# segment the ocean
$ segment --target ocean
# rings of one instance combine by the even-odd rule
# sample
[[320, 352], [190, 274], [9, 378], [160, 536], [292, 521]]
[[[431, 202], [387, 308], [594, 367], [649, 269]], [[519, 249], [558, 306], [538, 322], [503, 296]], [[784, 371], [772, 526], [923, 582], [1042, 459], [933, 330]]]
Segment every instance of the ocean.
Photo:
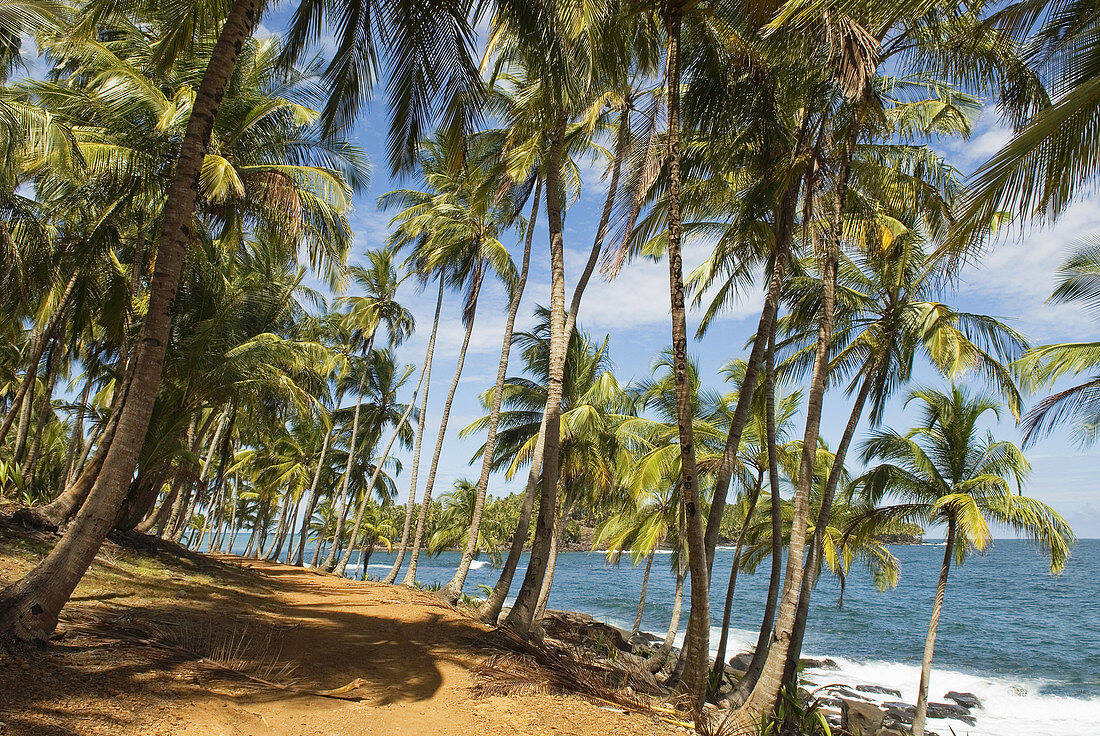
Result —
[[[1043, 558], [1029, 542], [999, 539], [982, 555], [975, 555], [951, 571], [936, 646], [930, 697], [935, 702], [952, 690], [975, 693], [983, 702], [974, 728], [956, 721], [929, 720], [929, 728], [940, 733], [979, 736], [1095, 736], [1100, 733], [1100, 540], [1083, 540], [1075, 546], [1062, 576], [1052, 576]], [[843, 607], [838, 606], [839, 584], [823, 575], [815, 592], [803, 651], [804, 657], [831, 657], [841, 666], [835, 671], [807, 670], [806, 677], [817, 686], [835, 683], [880, 685], [900, 690], [904, 701], [915, 703], [920, 661], [943, 551], [942, 544], [891, 547], [902, 565], [898, 588], [878, 593], [866, 572], [853, 567], [846, 584]], [[644, 566], [632, 567], [628, 557], [616, 567], [600, 552], [572, 552], [559, 555], [549, 607], [585, 612], [614, 625], [629, 629], [635, 617]], [[769, 562], [765, 560], [754, 575], [738, 575], [728, 655], [747, 650], [755, 643], [768, 582]], [[671, 615], [674, 582], [667, 553], [659, 553], [653, 563], [642, 629], [663, 637]], [[437, 557], [421, 556], [417, 575], [423, 584], [447, 583], [458, 561], [459, 553], [447, 552]], [[467, 579], [466, 593], [480, 596], [479, 584], [492, 586], [498, 574], [485, 560], [478, 560]], [[716, 587], [723, 597], [733, 549], [719, 548], [715, 562]], [[368, 576], [384, 577], [394, 556], [376, 552], [369, 561]], [[722, 600], [712, 601], [712, 647], [716, 645]], [[522, 565], [515, 576], [517, 587], [523, 576]], [[680, 631], [686, 626], [686, 601]]]

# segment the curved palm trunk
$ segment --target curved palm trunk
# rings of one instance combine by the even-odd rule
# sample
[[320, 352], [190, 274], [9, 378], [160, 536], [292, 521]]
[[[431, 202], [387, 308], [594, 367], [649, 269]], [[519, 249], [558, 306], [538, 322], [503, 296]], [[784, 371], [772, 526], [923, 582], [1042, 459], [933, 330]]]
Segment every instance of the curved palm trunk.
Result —
[[762, 487], [763, 479], [763, 469], [758, 474], [755, 488], [743, 523], [738, 535], [730, 571], [723, 612], [723, 618], [718, 646], [712, 670], [712, 682], [719, 682], [718, 677], [724, 672], [726, 648], [736, 582], [744, 543]]
[[912, 736], [923, 736], [927, 712], [931, 668], [936, 638], [955, 541], [955, 522], [952, 517], [949, 521], [944, 555], [938, 583], [937, 590], [922, 659], [921, 674], [915, 713], [912, 725]]
[[[261, 553], [265, 560], [277, 560], [278, 556], [285, 541], [286, 531], [290, 524], [290, 511], [294, 498], [294, 494], [288, 489], [283, 495], [278, 521], [272, 541], [272, 545], [268, 550], [266, 554]], [[204, 522], [204, 531], [206, 526]]]
[[754, 653], [746, 673], [738, 682], [730, 698], [731, 702], [741, 705], [755, 686], [767, 656], [782, 579], [782, 521], [775, 419], [775, 404], [774, 331], [769, 339], [768, 353], [766, 359], [766, 440], [768, 453], [771, 526], [771, 564], [769, 584], [764, 612]]
[[842, 236], [843, 218], [853, 141], [849, 139], [849, 147], [839, 175], [830, 232], [823, 256], [822, 271], [822, 298], [818, 332], [818, 342], [807, 400], [806, 421], [786, 568], [784, 585], [768, 655], [758, 681], [741, 710], [753, 717], [772, 711], [779, 697], [803, 578], [803, 564], [810, 508], [809, 503], [832, 335], [840, 240]]
[[[796, 685], [797, 666], [800, 659], [810, 602], [817, 575], [818, 564], [822, 551], [824, 532], [830, 519], [831, 509], [848, 450], [857, 428], [873, 383], [877, 377], [882, 358], [881, 352], [874, 360], [870, 370], [864, 377], [850, 413], [849, 419], [834, 455], [834, 461], [827, 479], [808, 556], [804, 568], [802, 586], [783, 680], [789, 687]], [[843, 582], [840, 593], [843, 601]]]
[[126, 388], [117, 428], [99, 474], [88, 496], [66, 533], [41, 563], [20, 580], [0, 592], [0, 638], [46, 641], [56, 627], [58, 615], [94, 558], [111, 527], [128, 488], [149, 423], [170, 332], [172, 306], [180, 276], [184, 253], [192, 236], [192, 220], [197, 197], [199, 175], [220, 101], [241, 48], [259, 18], [259, 0], [236, 0], [230, 9], [195, 97], [165, 203], [146, 319], [132, 377]]
[[[206, 456], [199, 473], [197, 484], [189, 484], [174, 506], [172, 512], [165, 536], [175, 542], [180, 543], [192, 517], [194, 509], [199, 500], [199, 496], [213, 466], [215, 453], [221, 444], [224, 438], [228, 438], [227, 431], [235, 419], [235, 409], [233, 413], [234, 419], [230, 420], [230, 412], [227, 408], [222, 414], [207, 451]], [[202, 434], [200, 431], [195, 438], [195, 447], [199, 450], [198, 444], [201, 440]]]
[[336, 568], [340, 575], [344, 574], [349, 563], [352, 552], [356, 545], [363, 518], [372, 491], [381, 474], [383, 465], [387, 459], [394, 443], [404, 425], [414, 409], [417, 395], [424, 381], [426, 371], [422, 369], [421, 375], [417, 385], [404, 411], [392, 432], [363, 493], [352, 528], [350, 540], [340, 561]]
[[292, 564], [296, 566], [302, 566], [306, 541], [308, 534], [309, 524], [316, 507], [319, 498], [318, 487], [321, 473], [331, 437], [331, 430], [324, 433], [322, 446], [311, 484], [309, 500], [299, 533], [300, 534], [297, 547]]
[[564, 252], [560, 177], [565, 135], [568, 118], [564, 109], [559, 109], [548, 152], [546, 193], [551, 275], [550, 323], [547, 400], [544, 412], [545, 432], [542, 460], [542, 483], [535, 535], [524, 580], [504, 624], [522, 636], [527, 636], [531, 631], [553, 540], [559, 471], [560, 425], [565, 350], [568, 339], [565, 335]]
[[[336, 555], [339, 549], [348, 506], [351, 500], [348, 495], [348, 491], [351, 473], [356, 457], [362, 398], [368, 372], [368, 366], [364, 364], [356, 398], [356, 405], [353, 413], [352, 430], [345, 470], [339, 494], [339, 504], [340, 512], [337, 517], [337, 524], [334, 534], [334, 543], [322, 566], [325, 571], [332, 572], [337, 564]], [[369, 356], [372, 346], [377, 327], [370, 333], [363, 356]]]
[[164, 525], [167, 521], [169, 514], [182, 485], [182, 480], [178, 474], [174, 478], [169, 491], [154, 512], [136, 526], [134, 529], [137, 533], [148, 534]]
[[435, 448], [424, 491], [420, 514], [418, 518], [408, 568], [402, 583], [410, 586], [416, 583], [416, 571], [424, 534], [430, 513], [432, 493], [454, 396], [460, 379], [474, 325], [478, 298], [483, 278], [479, 274], [474, 283], [468, 310], [467, 324], [455, 371], [444, 406]]
[[503, 391], [509, 359], [515, 321], [522, 298], [529, 271], [531, 248], [542, 180], [537, 178], [531, 215], [526, 232], [521, 270], [509, 306], [503, 338], [498, 371], [491, 401], [489, 422], [471, 524], [463, 554], [454, 576], [440, 592], [442, 598], [452, 604], [459, 599], [467, 576], [477, 550], [477, 542], [494, 455]]
[[392, 567], [382, 582], [393, 585], [402, 567], [412, 529], [412, 520], [416, 505], [416, 489], [422, 444], [426, 423], [431, 371], [444, 291], [444, 280], [440, 278], [439, 291], [433, 321], [433, 327], [429, 340], [422, 369], [424, 388], [414, 445], [409, 492], [401, 540]]
[[69, 440], [67, 450], [65, 467], [61, 477], [62, 483], [66, 485], [71, 482], [77, 467], [77, 456], [84, 439], [84, 420], [92, 386], [91, 380], [85, 380]]
[[668, 175], [667, 215], [673, 362], [681, 465], [681, 490], [686, 516], [686, 535], [688, 550], [688, 565], [691, 581], [690, 609], [682, 656], [687, 659], [676, 691], [691, 698], [697, 721], [701, 715], [708, 681], [709, 645], [709, 587], [702, 513], [693, 436], [693, 421], [687, 349], [688, 341], [682, 269], [681, 238], [679, 128], [680, 69], [679, 48], [681, 19], [679, 9], [669, 9], [665, 20], [668, 42], [666, 67], [668, 108]]
[[[544, 617], [552, 587], [557, 558], [567, 526], [567, 518], [570, 511], [563, 508], [560, 514], [556, 515], [555, 531], [552, 539], [546, 571], [535, 609], [534, 622], [540, 622]], [[569, 495], [568, 489], [565, 495]]]
[[641, 588], [639, 604], [637, 610], [635, 619], [632, 626], [631, 633], [632, 637], [640, 632], [641, 625], [647, 593], [648, 585], [652, 564], [655, 555], [656, 547], [648, 554]]

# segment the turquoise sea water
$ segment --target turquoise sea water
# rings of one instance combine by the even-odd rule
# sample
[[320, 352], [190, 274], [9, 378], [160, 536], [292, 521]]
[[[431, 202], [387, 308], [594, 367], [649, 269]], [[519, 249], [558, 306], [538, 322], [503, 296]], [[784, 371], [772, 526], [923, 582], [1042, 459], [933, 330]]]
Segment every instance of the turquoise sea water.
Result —
[[[1064, 574], [1052, 577], [1044, 560], [1028, 542], [999, 539], [985, 555], [974, 556], [951, 572], [937, 641], [931, 696], [936, 700], [949, 690], [973, 691], [986, 702], [975, 728], [955, 722], [939, 722], [938, 732], [992, 736], [1080, 736], [1100, 734], [1100, 540], [1083, 540], [1075, 547]], [[880, 684], [899, 689], [910, 703], [915, 701], [920, 659], [944, 547], [937, 544], [892, 547], [902, 566], [898, 588], [878, 593], [863, 570], [852, 570], [841, 608], [837, 604], [839, 588], [834, 580], [822, 578], [815, 594], [803, 653], [809, 656], [829, 656], [840, 662], [841, 671], [808, 673], [818, 685], [835, 682]], [[642, 566], [608, 564], [602, 552], [560, 554], [549, 607], [581, 611], [628, 629], [635, 615], [643, 573]], [[739, 575], [733, 610], [730, 655], [754, 645], [766, 592], [769, 565], [766, 559], [756, 575]], [[669, 624], [674, 585], [667, 554], [659, 553], [653, 564], [642, 629], [663, 635]], [[444, 553], [437, 558], [421, 557], [417, 574], [422, 583], [446, 583], [458, 562], [458, 553]], [[493, 585], [498, 572], [480, 560], [468, 577], [466, 592], [478, 596], [478, 584]], [[719, 548], [714, 569], [723, 593], [733, 550]], [[386, 575], [393, 556], [377, 552], [370, 560], [367, 573], [375, 578]], [[721, 622], [720, 600], [712, 603], [712, 622], [716, 628]]]

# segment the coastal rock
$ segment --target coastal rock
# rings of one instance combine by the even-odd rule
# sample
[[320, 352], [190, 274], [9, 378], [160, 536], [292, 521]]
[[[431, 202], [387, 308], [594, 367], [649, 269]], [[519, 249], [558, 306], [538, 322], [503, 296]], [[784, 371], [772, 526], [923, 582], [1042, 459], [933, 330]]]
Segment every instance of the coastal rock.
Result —
[[827, 688], [827, 692], [839, 697], [870, 702], [870, 698], [862, 694], [857, 692], [845, 685], [835, 685]]
[[805, 669], [817, 669], [835, 671], [840, 669], [839, 664], [834, 660], [830, 658], [814, 659], [816, 658], [803, 658], [799, 660], [799, 665]]
[[899, 723], [911, 725], [915, 715], [916, 707], [912, 705], [902, 702], [885, 702], [882, 706], [888, 717]]
[[953, 703], [928, 703], [927, 710], [927, 718], [958, 720], [971, 726], [976, 725], [976, 719], [970, 714], [968, 709], [960, 705]]
[[982, 708], [982, 703], [978, 697], [971, 693], [964, 692], [950, 691], [943, 697], [947, 700], [950, 700], [967, 709]]
[[733, 671], [739, 678], [747, 672], [752, 660], [753, 656], [752, 652], [742, 652], [731, 658], [728, 662], [727, 669]]
[[567, 611], [548, 611], [542, 622], [543, 627], [549, 636], [563, 640], [572, 640], [581, 639], [600, 647], [613, 647], [621, 652], [632, 653], [633, 649], [625, 633], [616, 627], [599, 621], [587, 614]]
[[893, 724], [884, 726], [879, 730], [875, 736], [909, 736], [909, 731], [904, 729], [896, 724]]
[[844, 730], [856, 736], [872, 736], [877, 733], [883, 724], [885, 715], [877, 706], [860, 700], [842, 699], [841, 704], [841, 725]]
[[898, 690], [882, 686], [861, 684], [855, 686], [855, 690], [862, 692], [887, 695], [897, 698], [901, 698], [902, 694]]

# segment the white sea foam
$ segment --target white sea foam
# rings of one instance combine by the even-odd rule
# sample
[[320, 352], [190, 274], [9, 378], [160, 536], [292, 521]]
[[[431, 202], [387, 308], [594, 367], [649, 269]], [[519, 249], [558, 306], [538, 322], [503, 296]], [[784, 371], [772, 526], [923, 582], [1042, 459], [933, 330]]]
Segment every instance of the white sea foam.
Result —
[[[982, 702], [983, 708], [971, 711], [978, 724], [972, 727], [958, 721], [929, 719], [929, 729], [944, 735], [953, 733], [962, 736], [1095, 736], [1100, 719], [1100, 696], [1086, 699], [1043, 694], [1044, 681], [982, 676], [934, 668], [930, 683], [930, 700], [942, 703], [945, 692], [953, 691], [974, 693]], [[832, 657], [840, 667], [839, 671], [821, 670], [807, 670], [804, 676], [818, 686], [836, 683], [851, 685], [867, 684], [884, 686], [900, 691], [904, 702], [915, 703], [920, 674], [919, 666], [881, 661], [860, 661], [839, 657]], [[883, 702], [897, 700], [893, 696], [864, 693], [868, 698]]]
[[489, 564], [488, 561], [482, 560], [473, 560], [470, 565], [471, 569], [480, 569], [487, 566]]

